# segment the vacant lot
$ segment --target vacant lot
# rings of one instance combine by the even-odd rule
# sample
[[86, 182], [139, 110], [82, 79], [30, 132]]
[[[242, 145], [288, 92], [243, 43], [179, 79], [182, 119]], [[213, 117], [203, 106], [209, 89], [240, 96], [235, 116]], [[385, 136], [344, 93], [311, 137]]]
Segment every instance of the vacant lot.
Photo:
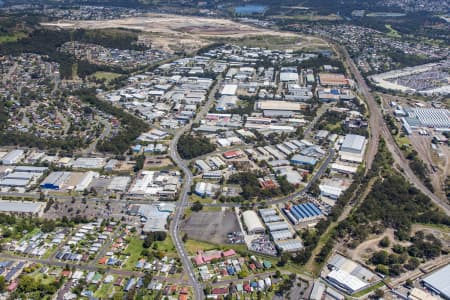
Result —
[[[259, 28], [225, 19], [187, 16], [164, 14], [155, 14], [151, 13], [141, 17], [126, 18], [113, 20], [91, 21], [77, 21], [61, 20], [57, 22], [47, 23], [43, 23], [44, 26], [48, 26], [69, 29], [79, 28], [90, 29], [122, 28], [129, 29], [138, 30], [142, 32], [140, 39], [152, 45], [152, 47], [170, 51], [183, 50], [189, 52], [194, 51], [208, 44], [213, 40], [217, 40], [231, 38], [235, 39], [258, 36], [270, 36], [278, 38], [282, 37], [299, 39], [297, 43], [305, 46], [309, 43], [307, 39], [302, 40], [302, 36], [291, 33], [274, 31], [269, 29]], [[321, 40], [315, 38], [315, 43], [323, 45], [327, 45]]]
[[240, 230], [236, 216], [233, 212], [225, 211], [227, 212], [201, 212], [193, 212], [192, 214], [185, 223], [182, 230], [187, 233], [188, 237], [195, 240], [206, 241], [217, 244], [225, 244], [227, 241], [227, 233], [238, 231]]

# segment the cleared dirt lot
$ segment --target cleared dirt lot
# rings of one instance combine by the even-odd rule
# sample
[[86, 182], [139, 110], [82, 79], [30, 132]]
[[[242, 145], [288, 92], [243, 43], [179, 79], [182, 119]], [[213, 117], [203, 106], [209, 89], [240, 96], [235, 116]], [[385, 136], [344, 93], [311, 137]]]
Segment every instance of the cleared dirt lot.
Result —
[[[149, 41], [153, 47], [171, 51], [182, 49], [189, 51], [193, 51], [208, 44], [213, 40], [224, 38], [232, 38], [237, 39], [247, 37], [257, 36], [290, 37], [301, 38], [301, 36], [292, 33], [282, 32], [261, 28], [259, 28], [225, 19], [187, 16], [164, 14], [155, 14], [151, 13], [144, 16], [112, 20], [92, 21], [76, 21], [62, 20], [55, 22], [41, 24], [46, 26], [70, 29], [78, 28], [91, 29], [124, 28], [142, 31], [141, 39]], [[312, 41], [306, 38], [302, 41], [298, 41], [299, 45], [306, 46]], [[325, 46], [327, 44], [320, 39], [314, 38], [314, 44]]]
[[225, 244], [227, 241], [227, 233], [238, 231], [240, 230], [236, 215], [232, 212], [228, 211], [222, 212], [198, 212], [194, 213], [183, 223], [182, 231], [186, 233], [190, 239], [205, 241], [218, 244]]

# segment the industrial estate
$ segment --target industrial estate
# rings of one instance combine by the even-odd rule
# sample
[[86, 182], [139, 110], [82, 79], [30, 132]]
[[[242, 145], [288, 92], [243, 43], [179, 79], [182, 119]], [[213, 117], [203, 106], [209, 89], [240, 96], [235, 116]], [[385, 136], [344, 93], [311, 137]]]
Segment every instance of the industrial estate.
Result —
[[[450, 78], [448, 5], [429, 0], [420, 5], [380, 1], [375, 7], [364, 3], [364, 11], [344, 2], [342, 14], [332, 6], [307, 3], [305, 7], [269, 3], [245, 4], [186, 1], [162, 4], [97, 0], [88, 5], [66, 1], [0, 1], [0, 263], [0, 299], [376, 299], [450, 299], [450, 205], [449, 198]], [[413, 26], [420, 26], [417, 37], [410, 33]]]

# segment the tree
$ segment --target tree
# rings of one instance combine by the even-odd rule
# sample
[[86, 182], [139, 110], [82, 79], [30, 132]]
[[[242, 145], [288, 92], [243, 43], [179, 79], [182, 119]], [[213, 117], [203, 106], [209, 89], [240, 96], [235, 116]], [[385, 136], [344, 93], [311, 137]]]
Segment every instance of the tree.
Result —
[[4, 292], [6, 287], [5, 279], [4, 276], [0, 276], [0, 292]]
[[380, 240], [379, 245], [379, 246], [383, 248], [387, 248], [390, 244], [390, 241], [388, 237], [386, 236], [384, 237], [382, 237], [384, 238]]
[[199, 201], [195, 201], [191, 207], [191, 210], [195, 212], [201, 211], [203, 208], [203, 204]]
[[178, 143], [177, 148], [180, 155], [183, 159], [190, 159], [212, 152], [216, 150], [216, 145], [212, 144], [206, 137], [199, 137], [191, 135], [184, 135], [180, 137]]
[[376, 298], [377, 298], [379, 299], [384, 297], [384, 293], [383, 290], [379, 289], [377, 289], [374, 294]]

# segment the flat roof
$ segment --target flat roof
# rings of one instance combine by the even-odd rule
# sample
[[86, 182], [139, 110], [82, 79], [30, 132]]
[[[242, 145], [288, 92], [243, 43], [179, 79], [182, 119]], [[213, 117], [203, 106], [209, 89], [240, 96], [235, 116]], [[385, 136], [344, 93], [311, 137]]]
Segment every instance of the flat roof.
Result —
[[222, 95], [235, 95], [238, 87], [236, 84], [225, 84], [221, 92]]
[[441, 295], [447, 298], [450, 298], [450, 264], [448, 264], [448, 265], [440, 269], [428, 276], [423, 279], [423, 282], [429, 287], [430, 287]]
[[8, 212], [29, 213], [37, 213], [41, 210], [44, 205], [44, 203], [40, 202], [30, 202], [8, 201], [4, 201], [0, 200], [0, 211], [3, 212]]
[[343, 144], [342, 142], [341, 149], [344, 150], [349, 149], [361, 152], [364, 148], [366, 140], [364, 136], [351, 134], [347, 134], [344, 139]]
[[268, 100], [261, 100], [257, 102], [257, 108], [261, 110], [269, 110], [288, 111], [299, 111], [303, 109], [305, 104], [297, 102], [284, 101]]

